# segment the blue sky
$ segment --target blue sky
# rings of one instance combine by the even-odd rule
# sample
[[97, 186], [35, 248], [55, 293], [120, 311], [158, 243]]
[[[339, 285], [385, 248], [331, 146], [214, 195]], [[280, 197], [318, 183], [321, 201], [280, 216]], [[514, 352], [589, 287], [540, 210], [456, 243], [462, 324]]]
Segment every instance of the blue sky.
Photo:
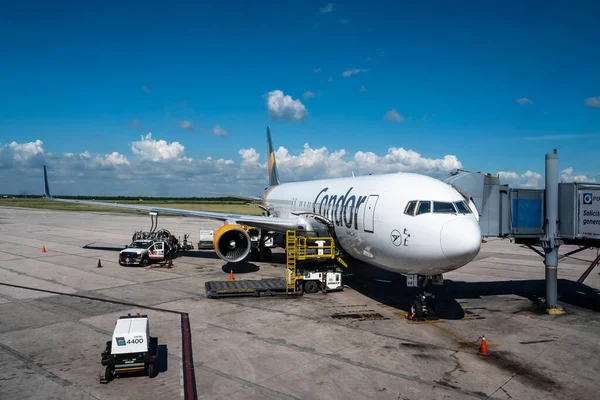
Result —
[[[132, 144], [151, 131], [153, 139], [182, 144], [185, 158], [232, 160], [241, 168], [239, 149], [252, 147], [265, 158], [264, 127], [270, 124], [276, 146], [284, 146], [290, 154], [300, 154], [306, 142], [313, 150], [326, 146], [330, 153], [345, 148], [348, 161], [359, 151], [385, 156], [390, 148], [404, 148], [434, 161], [453, 154], [466, 169], [496, 173], [510, 171], [522, 176], [527, 170], [543, 174], [545, 153], [558, 148], [561, 169], [573, 168], [572, 174], [599, 180], [600, 162], [595, 155], [600, 141], [600, 57], [598, 53], [600, 4], [596, 2], [509, 1], [505, 2], [353, 2], [220, 2], [216, 4], [181, 4], [177, 2], [41, 2], [22, 1], [5, 4], [0, 15], [0, 77], [0, 140], [5, 160], [15, 158], [18, 147], [8, 147], [10, 143], [24, 144], [42, 140], [44, 160], [52, 164], [52, 155], [89, 151], [95, 157], [118, 152], [130, 161], [128, 168], [136, 167]], [[272, 120], [265, 95], [278, 89], [305, 108], [302, 118]], [[34, 190], [27, 178], [13, 184], [11, 177], [32, 175], [39, 163], [4, 163], [0, 184], [15, 190]], [[230, 135], [214, 135], [216, 124]], [[361, 71], [344, 78], [343, 71]], [[304, 166], [290, 161], [290, 170]], [[396, 118], [385, 117], [394, 109]]]

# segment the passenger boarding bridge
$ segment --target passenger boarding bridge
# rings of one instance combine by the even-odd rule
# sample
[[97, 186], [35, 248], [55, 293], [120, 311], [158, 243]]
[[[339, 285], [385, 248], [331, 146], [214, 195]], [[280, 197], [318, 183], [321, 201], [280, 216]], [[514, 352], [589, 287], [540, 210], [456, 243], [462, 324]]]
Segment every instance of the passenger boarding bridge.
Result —
[[[480, 229], [483, 237], [493, 237], [510, 238], [516, 243], [525, 245], [545, 258], [546, 274], [546, 309], [549, 314], [558, 314], [563, 312], [557, 304], [557, 266], [560, 259], [592, 247], [600, 248], [600, 184], [569, 182], [571, 183], [559, 183], [558, 174], [558, 155], [555, 149], [552, 154], [546, 154], [546, 182], [545, 189], [513, 189], [499, 183], [499, 177], [481, 173], [475, 173], [459, 170], [441, 179], [472, 198], [480, 215]], [[578, 245], [580, 247], [559, 257], [558, 250], [563, 245]], [[582, 283], [600, 260], [600, 254], [577, 282]], [[543, 252], [534, 247], [541, 247]]]

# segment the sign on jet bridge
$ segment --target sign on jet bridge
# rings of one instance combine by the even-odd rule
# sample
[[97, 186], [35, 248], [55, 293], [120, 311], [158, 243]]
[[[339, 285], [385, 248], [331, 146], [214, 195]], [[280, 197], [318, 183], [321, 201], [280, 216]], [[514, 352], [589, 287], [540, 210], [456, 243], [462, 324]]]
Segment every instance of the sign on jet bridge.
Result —
[[578, 232], [580, 236], [600, 239], [600, 190], [596, 190], [588, 188], [586, 189], [579, 190], [579, 205]]

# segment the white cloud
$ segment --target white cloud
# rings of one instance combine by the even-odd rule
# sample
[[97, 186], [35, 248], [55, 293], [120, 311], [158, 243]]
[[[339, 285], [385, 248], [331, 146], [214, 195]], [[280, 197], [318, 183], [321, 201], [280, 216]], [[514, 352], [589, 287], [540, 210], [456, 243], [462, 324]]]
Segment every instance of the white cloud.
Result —
[[291, 123], [303, 122], [307, 115], [307, 110], [300, 100], [293, 100], [291, 96], [285, 94], [280, 90], [274, 90], [264, 95], [264, 97], [267, 101], [268, 113], [273, 120], [282, 119]]
[[543, 178], [541, 174], [534, 172], [528, 170], [528, 171], [520, 175], [514, 172], [510, 171], [502, 171], [498, 172], [501, 184], [507, 184], [511, 186], [525, 188], [540, 188], [542, 185], [542, 180]]
[[184, 157], [184, 146], [177, 142], [173, 142], [169, 144], [164, 140], [156, 140], [152, 138], [152, 134], [148, 133], [145, 137], [142, 136], [140, 141], [134, 142], [131, 145], [131, 149], [134, 154], [139, 156], [145, 160], [157, 161], [168, 160], [182, 160], [184, 159], [189, 160]]
[[329, 84], [330, 83], [333, 81], [333, 77], [329, 77], [328, 80]]
[[340, 23], [346, 25], [346, 24], [350, 24], [351, 20], [347, 19], [340, 19]]
[[584, 104], [589, 107], [600, 107], [600, 96], [596, 97], [590, 97], [585, 99]]
[[196, 128], [195, 127], [192, 123], [186, 120], [179, 122], [179, 125], [180, 127], [189, 131], [195, 131]]
[[315, 97], [316, 96], [315, 93], [314, 93], [310, 91], [306, 91], [303, 95], [304, 99], [307, 100]]
[[384, 117], [385, 120], [395, 122], [402, 122], [404, 121], [404, 117], [397, 112], [395, 108], [394, 108], [390, 111], [386, 112], [385, 116]]
[[570, 167], [563, 170], [560, 175], [560, 180], [563, 182], [569, 182], [592, 183], [596, 183], [597, 181], [596, 179], [590, 178], [585, 175], [573, 175], [573, 169], [574, 168]]
[[141, 89], [144, 93], [149, 94], [151, 92], [149, 88], [147, 86], [143, 85], [142, 87], [141, 85]]
[[97, 157], [96, 160], [100, 165], [105, 167], [110, 166], [127, 165], [131, 165], [127, 158], [123, 155], [117, 152], [112, 152], [111, 154], [107, 154], [102, 157]]
[[355, 74], [364, 73], [369, 71], [369, 69], [361, 68], [353, 68], [343, 71], [343, 74], [342, 72], [343, 77], [348, 78]]
[[361, 85], [360, 89], [359, 87], [359, 92], [366, 92], [367, 90], [365, 86], [363, 85]]
[[219, 165], [234, 165], [235, 163], [234, 161], [230, 159], [225, 159], [221, 158], [216, 161], [216, 163]]
[[312, 71], [317, 74], [321, 72], [322, 69], [320, 68], [316, 68]]
[[359, 151], [351, 156], [344, 148], [330, 153], [326, 147], [315, 149], [311, 148], [309, 144], [305, 144], [303, 152], [297, 155], [292, 155], [285, 147], [280, 147], [276, 152], [278, 167], [283, 180], [297, 180], [349, 176], [353, 173], [360, 175], [371, 173], [412, 172], [418, 172], [441, 175], [463, 166], [454, 155], [447, 155], [440, 159], [433, 159], [422, 157], [419, 153], [401, 148], [390, 148], [386, 154], [381, 156], [371, 152], [365, 152]]
[[[498, 174], [501, 184], [509, 184], [510, 186], [524, 188], [542, 188], [545, 184], [543, 176], [536, 172], [528, 171], [522, 174], [510, 171], [500, 171]], [[570, 182], [593, 183], [598, 181], [585, 175], [575, 175], [572, 166], [561, 171], [559, 180], [562, 182]]]
[[259, 161], [260, 155], [254, 148], [249, 148], [251, 149], [243, 149], [239, 150], [239, 154], [242, 158], [243, 159], [242, 164], [246, 163], [246, 165], [259, 165]]
[[226, 137], [230, 135], [230, 132], [222, 128], [217, 124], [213, 129], [213, 133], [215, 136], [219, 136]]
[[14, 142], [14, 141], [7, 146], [13, 151], [15, 161], [16, 160], [25, 160], [30, 159], [34, 157], [39, 154], [44, 154], [43, 143], [40, 139], [36, 140], [37, 141], [21, 144]]
[[83, 153], [75, 154], [71, 152], [67, 153], [64, 154], [65, 157], [75, 159], [75, 158], [80, 159], [90, 159], [91, 157], [91, 155], [88, 150], [85, 150]]
[[[156, 140], [149, 134], [131, 144], [131, 151], [134, 157], [129, 157], [116, 151], [108, 154], [93, 155], [86, 151], [81, 153], [47, 154], [37, 153], [49, 167], [52, 189], [56, 194], [111, 195], [202, 196], [204, 191], [238, 194], [259, 195], [267, 183], [267, 163], [254, 148], [240, 149], [237, 158], [231, 159], [218, 158], [193, 159], [184, 157], [184, 146], [177, 142], [169, 143], [164, 140]], [[391, 148], [384, 154], [380, 155], [370, 152], [360, 151], [353, 154], [341, 149], [330, 151], [325, 147], [313, 148], [307, 143], [300, 152], [292, 152], [281, 146], [276, 153], [281, 178], [285, 182], [333, 177], [405, 171], [441, 176], [454, 169], [463, 167], [455, 155], [447, 155], [440, 158], [429, 158], [413, 151], [400, 148]], [[12, 147], [5, 145], [0, 148], [0, 181], [4, 183], [2, 192], [22, 194], [30, 193], [40, 194], [40, 170], [42, 163], [29, 164], [19, 163], [13, 160], [13, 148], [19, 151], [28, 147], [15, 143]]]
[[260, 163], [260, 155], [253, 147], [248, 149], [241, 149], [238, 153], [242, 159], [237, 170], [236, 179], [239, 184], [247, 186], [259, 187], [264, 185], [265, 179], [266, 163]]
[[319, 12], [322, 14], [331, 13], [333, 10], [333, 4], [331, 3], [327, 3], [324, 7], [320, 8]]
[[521, 98], [516, 99], [516, 102], [521, 105], [532, 104], [534, 103], [526, 97], [523, 97]]

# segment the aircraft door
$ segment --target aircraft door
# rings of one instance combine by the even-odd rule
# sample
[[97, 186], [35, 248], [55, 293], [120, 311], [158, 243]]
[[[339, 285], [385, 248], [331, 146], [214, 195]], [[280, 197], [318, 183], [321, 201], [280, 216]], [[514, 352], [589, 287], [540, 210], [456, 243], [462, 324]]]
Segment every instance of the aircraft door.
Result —
[[374, 217], [375, 209], [378, 199], [379, 195], [370, 195], [367, 200], [364, 213], [364, 230], [367, 232], [374, 232]]

